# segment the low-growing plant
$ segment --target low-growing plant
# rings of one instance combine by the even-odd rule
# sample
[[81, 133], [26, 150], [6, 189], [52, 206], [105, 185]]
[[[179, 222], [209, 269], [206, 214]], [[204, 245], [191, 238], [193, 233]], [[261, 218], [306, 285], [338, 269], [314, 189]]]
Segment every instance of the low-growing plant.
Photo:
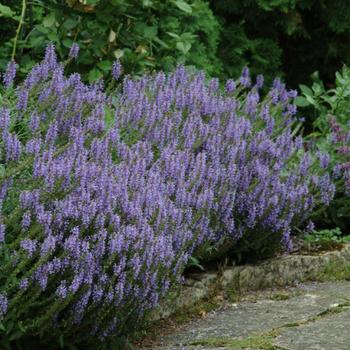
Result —
[[[144, 75], [138, 79], [123, 77], [120, 62], [114, 62], [112, 74], [115, 81], [123, 81], [115, 87], [109, 86], [110, 93], [105, 93], [102, 80], [88, 86], [81, 81], [79, 74], [64, 75], [64, 65], [57, 62], [54, 49], [51, 44], [46, 51], [45, 59], [33, 68], [21, 85], [14, 85], [16, 64], [11, 62], [3, 76], [0, 104], [0, 209], [0, 323], [1, 346], [28, 348], [34, 344], [50, 348], [79, 346], [87, 348], [107, 346], [109, 342], [125, 340], [132, 330], [139, 327], [147, 310], [155, 306], [173, 283], [181, 279], [181, 274], [190, 256], [203, 244], [221, 242], [227, 238], [247, 249], [258, 254], [271, 249], [271, 245], [291, 250], [293, 226], [302, 224], [319, 204], [328, 204], [333, 195], [334, 187], [326, 170], [318, 165], [319, 159], [303, 148], [303, 138], [296, 136], [293, 99], [296, 95], [276, 79], [268, 95], [261, 97], [262, 77], [253, 82], [246, 68], [238, 81], [228, 80], [223, 91], [217, 79], [207, 80], [203, 72], [189, 72], [181, 65], [171, 74]], [[73, 60], [78, 52], [75, 47], [70, 55]]]
[[327, 250], [341, 246], [342, 244], [350, 241], [350, 236], [344, 236], [339, 227], [334, 229], [316, 230], [308, 234], [304, 238], [304, 247], [308, 250]]
[[183, 266], [187, 261], [190, 242], [195, 240], [195, 232], [190, 225], [197, 219], [180, 210], [166, 194], [162, 179], [152, 166], [152, 151], [147, 143], [141, 142], [131, 147], [121, 142], [116, 128], [107, 129], [106, 121], [111, 102], [102, 89], [102, 84], [84, 85], [77, 73], [65, 78], [62, 66], [57, 62], [53, 46], [49, 46], [44, 61], [34, 67], [21, 86], [12, 87], [16, 65], [10, 64], [4, 78], [6, 91], [2, 94], [0, 116], [1, 142], [1, 174], [0, 201], [2, 205], [0, 233], [0, 289], [1, 347], [10, 347], [17, 343], [26, 348], [37, 339], [45, 348], [80, 344], [89, 348], [102, 339], [106, 342], [112, 335], [118, 339], [126, 336], [139, 325], [146, 311], [155, 305], [173, 280], [180, 277]]
[[200, 231], [203, 237], [210, 237], [215, 241], [221, 242], [226, 237], [233, 239], [237, 249], [243, 252], [248, 251], [263, 255], [270, 254], [280, 248], [281, 238], [285, 248], [291, 249], [291, 230], [294, 225], [299, 225], [319, 203], [328, 204], [333, 195], [334, 187], [326, 170], [315, 155], [304, 151], [302, 137], [294, 137], [300, 124], [294, 116], [296, 109], [292, 102], [297, 92], [286, 90], [285, 85], [276, 79], [270, 91], [265, 95], [261, 93], [263, 78], [259, 75], [256, 82], [252, 81], [246, 68], [238, 81], [228, 80], [224, 90], [220, 89], [218, 79], [206, 79], [204, 73], [190, 73], [180, 67], [168, 77], [161, 72], [154, 76], [144, 76], [141, 80], [124, 79], [121, 93], [116, 96], [113, 102], [121, 118], [120, 125], [131, 130], [137, 130], [140, 140], [146, 140], [152, 145], [157, 159], [155, 164], [170, 187], [171, 195], [180, 207], [191, 208], [195, 212], [209, 209], [210, 216], [201, 222]]

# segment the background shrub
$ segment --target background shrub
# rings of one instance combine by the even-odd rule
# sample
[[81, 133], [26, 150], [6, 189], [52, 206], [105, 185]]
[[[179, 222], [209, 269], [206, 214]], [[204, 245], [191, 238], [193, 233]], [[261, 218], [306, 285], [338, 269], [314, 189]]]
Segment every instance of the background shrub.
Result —
[[349, 190], [348, 179], [350, 178], [348, 165], [349, 131], [350, 89], [350, 71], [348, 67], [344, 66], [341, 71], [337, 72], [333, 88], [327, 89], [317, 73], [312, 76], [314, 82], [310, 87], [303, 85], [299, 86], [303, 94], [297, 98], [296, 102], [302, 109], [302, 113], [308, 116], [306, 123], [306, 130], [309, 139], [313, 141], [321, 152], [327, 152], [330, 156], [330, 162], [331, 168], [335, 168], [334, 176], [337, 178], [336, 183], [336, 194], [334, 199], [329, 207], [325, 207], [314, 214], [314, 219], [316, 224], [321, 227], [333, 228], [337, 227], [341, 228], [344, 234], [348, 234], [350, 211], [350, 202], [348, 194]]
[[[28, 2], [24, 15], [24, 23], [19, 32], [17, 47], [14, 58], [19, 63], [23, 72], [27, 72], [41, 55], [48, 42], [53, 42], [60, 57], [65, 59], [74, 41], [78, 43], [83, 51], [74, 65], [74, 71], [78, 71], [91, 81], [108, 74], [115, 59], [120, 58], [123, 62], [125, 71], [140, 74], [146, 70], [155, 69], [172, 70], [179, 62], [205, 69], [209, 74], [219, 74], [221, 67], [216, 55], [219, 34], [219, 25], [205, 1], [197, 0], [189, 2], [182, 0], [91, 0], [86, 2], [75, 0], [49, 0], [44, 2]], [[1, 20], [3, 24], [0, 31], [2, 45], [0, 49], [0, 69], [4, 68], [13, 50], [15, 31], [22, 9], [20, 1], [7, 0], [1, 3], [8, 7], [0, 7]]]
[[279, 0], [275, 1], [267, 0], [213, 0], [209, 2], [214, 13], [222, 25], [222, 33], [220, 39], [219, 55], [226, 75], [235, 76], [243, 66], [248, 64], [254, 72], [264, 73], [267, 79], [272, 79], [279, 74], [284, 76], [289, 86], [296, 86], [301, 83], [308, 81], [311, 74], [318, 69], [322, 78], [328, 83], [332, 81], [334, 74], [345, 63], [350, 65], [350, 51], [348, 43], [350, 32], [350, 9], [346, 0]]
[[117, 58], [122, 58], [125, 72], [141, 74], [146, 70], [171, 70], [179, 63], [184, 63], [204, 70], [212, 76], [230, 77], [239, 75], [242, 68], [248, 65], [254, 74], [263, 73], [270, 84], [275, 76], [283, 76], [289, 86], [296, 86], [303, 82], [309, 82], [310, 73], [318, 70], [322, 79], [327, 83], [332, 81], [334, 73], [345, 63], [350, 64], [350, 52], [347, 44], [350, 33], [349, 20], [350, 12], [347, 0], [280, 0], [276, 1], [262, 0], [224, 0], [208, 2], [204, 0], [70, 0], [24, 1], [2, 0], [0, 10], [0, 36], [2, 44], [0, 50], [0, 69], [4, 69], [7, 62], [12, 53], [23, 2], [27, 5], [24, 14], [24, 22], [19, 31], [15, 58], [20, 64], [22, 72], [26, 73], [41, 55], [47, 42], [54, 42], [60, 57], [65, 59], [73, 42], [77, 42], [83, 50], [73, 69], [83, 74], [83, 78], [91, 81], [103, 75], [107, 77], [113, 61]]

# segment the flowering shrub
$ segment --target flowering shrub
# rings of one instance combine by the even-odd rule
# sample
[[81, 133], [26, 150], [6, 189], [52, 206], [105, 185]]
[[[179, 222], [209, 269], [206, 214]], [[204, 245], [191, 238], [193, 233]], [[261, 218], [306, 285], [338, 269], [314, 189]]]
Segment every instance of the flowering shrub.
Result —
[[114, 98], [117, 125], [128, 135], [136, 135], [136, 140], [146, 140], [150, 142], [157, 158], [155, 165], [170, 188], [169, 194], [181, 208], [193, 208], [193, 212], [210, 209], [210, 217], [204, 217], [199, 231], [204, 240], [208, 239], [219, 240], [227, 235], [237, 241], [242, 240], [256, 246], [255, 251], [267, 248], [272, 240], [282, 241], [286, 249], [292, 249], [291, 228], [303, 222], [318, 203], [328, 204], [334, 193], [334, 188], [329, 175], [325, 170], [328, 164], [320, 164], [320, 159], [303, 150], [303, 142], [300, 137], [294, 138], [292, 128], [298, 122], [294, 117], [296, 109], [292, 102], [296, 95], [296, 91], [287, 91], [284, 85], [277, 78], [270, 92], [262, 99], [259, 92], [263, 85], [263, 77], [258, 75], [256, 83], [252, 83], [248, 70], [244, 69], [239, 81], [228, 80], [223, 92], [217, 79], [206, 80], [203, 73], [190, 74], [180, 66], [173, 74], [166, 76], [161, 72], [154, 77], [146, 76], [137, 81], [128, 78], [124, 79], [122, 89]]
[[[63, 66], [57, 62], [53, 46], [48, 46], [44, 61], [35, 66], [21, 85], [13, 87], [16, 65], [11, 62], [3, 78], [5, 89], [0, 101], [0, 180], [1, 223], [0, 228], [0, 326], [2, 346], [40, 338], [46, 346], [83, 344], [89, 347], [96, 340], [124, 336], [141, 321], [146, 311], [156, 305], [173, 281], [178, 281], [189, 256], [205, 242], [215, 242], [225, 237], [263, 242], [261, 248], [271, 237], [291, 250], [291, 229], [305, 220], [316, 205], [330, 202], [334, 189], [328, 174], [318, 166], [314, 169], [317, 159], [303, 149], [303, 140], [293, 135], [295, 107], [292, 103], [295, 94], [277, 80], [268, 94], [263, 100], [258, 92], [264, 82], [261, 76], [253, 84], [246, 68], [238, 81], [228, 80], [223, 91], [217, 79], [206, 81], [203, 72], [191, 73], [181, 66], [171, 74], [146, 75], [137, 80], [126, 77], [113, 93], [105, 94], [102, 82], [84, 85], [77, 74], [64, 77]], [[123, 72], [117, 61], [113, 68], [113, 77], [118, 80]]]
[[[48, 342], [60, 338], [82, 342], [93, 335], [104, 337], [111, 334], [120, 335], [143, 315], [144, 311], [156, 304], [160, 296], [168, 289], [171, 276], [179, 276], [187, 257], [189, 240], [193, 239], [190, 214], [185, 211], [180, 211], [167, 195], [159, 173], [152, 166], [152, 153], [147, 143], [141, 142], [130, 148], [121, 143], [116, 128], [107, 129], [105, 118], [110, 104], [100, 84], [85, 86], [76, 73], [65, 79], [62, 67], [56, 61], [53, 47], [48, 47], [44, 61], [33, 69], [22, 85], [15, 90], [16, 97], [12, 99], [11, 92], [4, 97], [0, 114], [2, 172], [0, 197], [2, 205], [0, 250], [2, 262], [0, 269], [1, 301], [0, 317], [4, 326], [3, 332], [11, 339], [14, 333], [40, 335]], [[4, 79], [6, 87], [11, 87], [14, 68], [12, 64]]]

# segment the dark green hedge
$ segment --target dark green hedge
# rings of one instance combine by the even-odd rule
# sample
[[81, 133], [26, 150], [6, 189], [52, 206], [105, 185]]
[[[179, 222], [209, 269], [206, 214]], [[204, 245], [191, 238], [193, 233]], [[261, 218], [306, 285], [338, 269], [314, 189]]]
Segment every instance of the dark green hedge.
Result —
[[322, 79], [330, 83], [335, 72], [345, 63], [350, 64], [350, 7], [347, 0], [219, 0], [109, 0], [2, 0], [0, 8], [0, 69], [3, 69], [12, 52], [22, 8], [25, 3], [24, 23], [19, 33], [15, 56], [24, 71], [28, 70], [42, 52], [47, 42], [54, 42], [61, 57], [65, 57], [74, 40], [83, 48], [76, 66], [72, 67], [91, 80], [109, 72], [113, 60], [120, 57], [127, 72], [138, 74], [150, 69], [170, 70], [178, 63], [193, 65], [213, 75], [238, 76], [243, 66], [249, 65], [253, 73], [264, 73], [268, 80], [277, 75], [283, 76], [292, 87], [307, 81], [311, 73], [318, 70]]
[[328, 82], [332, 81], [335, 72], [345, 63], [350, 64], [350, 9], [349, 2], [344, 0], [211, 0], [211, 6], [223, 28], [218, 55], [223, 64], [225, 75], [237, 75], [243, 65], [249, 63], [253, 71], [265, 74], [270, 77], [279, 73], [284, 76], [290, 85], [296, 86], [300, 83], [307, 81], [311, 73], [318, 70], [323, 78]]

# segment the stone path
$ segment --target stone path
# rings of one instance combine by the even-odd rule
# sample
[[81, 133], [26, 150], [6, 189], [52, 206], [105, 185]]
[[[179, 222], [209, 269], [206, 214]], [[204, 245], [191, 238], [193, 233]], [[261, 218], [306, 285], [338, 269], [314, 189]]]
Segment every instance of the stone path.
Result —
[[194, 320], [178, 329], [171, 334], [160, 336], [156, 343], [147, 349], [156, 350], [226, 350], [230, 349], [271, 350], [350, 350], [350, 281], [342, 282], [312, 283], [295, 288], [291, 288], [282, 294], [270, 291], [252, 295], [237, 303], [228, 303], [224, 302], [218, 310], [208, 313], [205, 317]]

